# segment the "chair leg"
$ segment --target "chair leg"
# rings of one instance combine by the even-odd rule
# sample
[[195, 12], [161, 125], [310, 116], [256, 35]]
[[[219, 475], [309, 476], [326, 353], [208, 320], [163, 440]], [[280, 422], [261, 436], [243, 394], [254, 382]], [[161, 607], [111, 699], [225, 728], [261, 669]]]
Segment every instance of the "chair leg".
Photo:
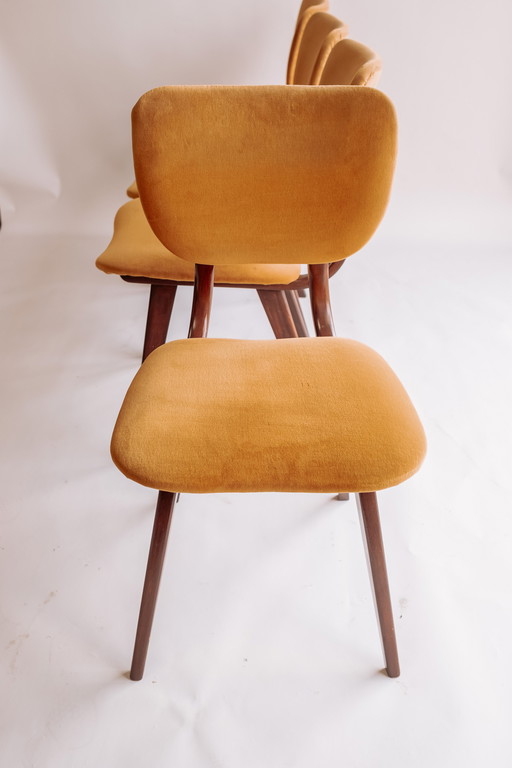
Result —
[[152, 284], [151, 286], [147, 318], [142, 361], [155, 349], [159, 346], [165, 343], [174, 302], [177, 286], [157, 285]]
[[130, 674], [130, 679], [134, 681], [141, 680], [143, 675], [160, 582], [163, 565], [176, 494], [162, 491], [159, 493], [150, 548], [140, 609], [136, 637]]
[[298, 335], [290, 309], [286, 298], [283, 294], [286, 292], [279, 290], [272, 290], [258, 289], [258, 294], [276, 338], [296, 338]]
[[299, 302], [298, 293], [296, 290], [292, 291], [285, 291], [286, 298], [293, 318], [293, 319], [296, 330], [299, 337], [308, 337], [309, 335], [302, 309]]
[[301, 288], [303, 289], [298, 289], [297, 292], [299, 298], [306, 298], [307, 294], [305, 289]]
[[341, 501], [345, 501], [349, 500], [349, 493], [345, 492], [340, 492], [335, 496], [335, 500]]
[[358, 503], [367, 550], [368, 559], [378, 617], [388, 676], [393, 678], [400, 676], [400, 671], [389, 588], [377, 500], [376, 492], [357, 493]]

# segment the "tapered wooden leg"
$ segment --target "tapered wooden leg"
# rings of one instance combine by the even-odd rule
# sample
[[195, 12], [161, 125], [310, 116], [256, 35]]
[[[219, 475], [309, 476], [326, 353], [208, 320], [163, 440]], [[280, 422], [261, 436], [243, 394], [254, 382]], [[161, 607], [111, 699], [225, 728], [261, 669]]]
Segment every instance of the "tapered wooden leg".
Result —
[[165, 285], [151, 285], [142, 361], [155, 349], [159, 346], [165, 343], [174, 302], [177, 287]]
[[376, 493], [371, 492], [357, 494], [359, 507], [366, 544], [370, 570], [386, 664], [387, 673], [389, 677], [399, 677], [400, 671], [395, 632], [383, 544]]
[[292, 316], [297, 333], [299, 337], [308, 337], [309, 335], [302, 309], [300, 305], [297, 291], [293, 291], [284, 291]]
[[335, 498], [335, 499], [339, 501], [345, 501], [349, 500], [349, 493], [343, 492], [339, 492]]
[[296, 338], [298, 335], [290, 309], [286, 298], [283, 294], [286, 292], [279, 290], [270, 290], [258, 289], [258, 294], [276, 338]]
[[165, 554], [176, 494], [160, 491], [158, 498], [152, 536], [140, 609], [135, 643], [130, 674], [130, 679], [134, 681], [141, 680], [143, 675], [155, 609]]

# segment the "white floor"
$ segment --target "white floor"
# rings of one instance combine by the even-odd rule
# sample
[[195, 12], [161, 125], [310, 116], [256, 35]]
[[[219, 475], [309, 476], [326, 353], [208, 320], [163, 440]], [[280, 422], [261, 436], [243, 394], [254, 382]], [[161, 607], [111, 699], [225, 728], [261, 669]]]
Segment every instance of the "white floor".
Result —
[[[0, 766], [46, 768], [170, 766], [189, 768], [388, 768], [509, 767], [512, 763], [512, 675], [510, 656], [512, 621], [511, 411], [512, 351], [511, 253], [480, 247], [388, 242], [381, 236], [347, 264], [331, 284], [337, 331], [375, 346], [398, 372], [423, 418], [429, 441], [428, 459], [419, 474], [402, 486], [381, 493], [381, 507], [402, 668], [399, 680], [385, 677], [354, 499], [342, 504], [322, 495], [183, 496], [176, 509], [145, 679], [135, 684], [127, 679], [156, 493], [127, 481], [109, 458], [109, 438], [122, 397], [139, 364], [148, 290], [96, 272], [92, 262], [106, 242], [88, 237], [14, 237], [2, 232], [2, 514], [0, 599], [1, 631]], [[256, 295], [246, 291], [217, 291], [210, 336], [271, 337]], [[185, 335], [191, 293], [180, 288], [169, 335]]]

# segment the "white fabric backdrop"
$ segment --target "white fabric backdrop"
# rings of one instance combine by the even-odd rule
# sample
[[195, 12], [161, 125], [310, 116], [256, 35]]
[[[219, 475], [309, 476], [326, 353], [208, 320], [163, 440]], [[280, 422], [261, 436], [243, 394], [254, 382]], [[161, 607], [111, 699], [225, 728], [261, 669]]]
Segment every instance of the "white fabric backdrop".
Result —
[[[397, 104], [400, 123], [400, 157], [392, 202], [378, 235], [331, 283], [337, 332], [370, 344], [385, 356], [406, 384], [426, 427], [430, 448], [424, 468], [409, 482], [380, 495], [402, 671], [393, 682], [379, 673], [382, 664], [354, 502], [340, 504], [323, 495], [183, 496], [176, 510], [145, 680], [135, 685], [126, 680], [156, 494], [127, 480], [112, 466], [107, 447], [120, 402], [139, 364], [148, 291], [95, 271], [93, 261], [109, 239], [113, 215], [131, 178], [129, 111], [143, 90], [166, 83], [282, 83], [298, 0], [178, 4], [168, 0], [85, 2], [3, 0], [0, 33], [0, 87], [3, 95], [0, 169], [2, 276], [0, 289], [1, 517], [0, 564], [0, 765], [42, 768], [278, 767], [421, 768], [508, 768], [512, 763], [510, 641], [512, 630], [511, 406], [512, 376], [510, 88], [509, 2], [336, 0], [332, 10], [351, 24], [352, 36], [379, 50], [385, 63], [381, 84]], [[270, 329], [253, 292], [220, 290], [214, 301], [211, 336], [271, 337]], [[186, 334], [191, 292], [179, 289], [170, 336]]]

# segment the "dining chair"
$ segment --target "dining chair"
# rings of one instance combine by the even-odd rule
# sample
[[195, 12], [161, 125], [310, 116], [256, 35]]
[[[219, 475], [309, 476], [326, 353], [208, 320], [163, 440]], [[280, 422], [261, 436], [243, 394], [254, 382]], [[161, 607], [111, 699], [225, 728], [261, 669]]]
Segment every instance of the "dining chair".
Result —
[[[357, 494], [367, 547], [388, 676], [399, 676], [399, 664], [376, 492], [403, 482], [418, 470], [425, 452], [425, 436], [417, 414], [397, 376], [376, 352], [356, 341], [334, 337], [329, 298], [328, 264], [361, 250], [378, 226], [388, 201], [396, 154], [396, 116], [390, 100], [376, 89], [354, 87], [200, 86], [159, 88], [144, 94], [132, 111], [134, 164], [141, 199], [148, 221], [164, 246], [195, 266], [195, 285], [189, 338], [165, 343], [148, 356], [130, 385], [115, 425], [111, 445], [112, 460], [128, 478], [159, 491], [130, 675], [132, 680], [142, 679], [174, 504], [178, 493], [271, 492], [330, 493], [343, 489]], [[294, 263], [298, 258], [309, 265], [312, 309], [318, 338], [262, 340], [206, 339], [216, 264]]]
[[380, 57], [368, 47], [359, 42], [349, 38], [345, 38], [336, 42], [331, 49], [322, 69], [316, 68], [311, 84], [316, 85], [333, 85], [346, 84], [376, 87], [380, 79], [382, 64]]
[[304, 26], [301, 41], [292, 74], [290, 84], [299, 85], [317, 84], [331, 51], [336, 44], [348, 36], [348, 28], [346, 24], [331, 14], [322, 11], [318, 11], [309, 16]]
[[305, 28], [308, 22], [313, 15], [318, 12], [326, 12], [330, 9], [328, 0], [318, 2], [318, 0], [303, 0], [300, 7], [297, 18], [289, 54], [287, 67], [286, 84], [294, 84], [294, 74]]
[[[145, 217], [141, 202], [137, 199], [124, 204], [115, 215], [113, 239], [97, 260], [95, 265], [106, 273], [120, 275], [124, 281], [151, 285], [142, 359], [166, 340], [177, 287], [181, 285], [190, 286], [194, 283], [194, 267], [168, 250], [154, 234]], [[217, 267], [215, 280], [217, 286], [253, 289], [257, 292], [275, 336], [279, 338], [309, 335], [299, 301], [297, 292], [309, 288], [309, 274], [301, 272], [301, 264], [258, 264], [226, 264]], [[362, 71], [375, 71], [375, 83], [380, 71], [380, 58], [372, 51], [358, 42], [344, 39], [334, 46], [325, 64], [329, 72], [329, 84], [350, 85], [354, 79], [360, 83]], [[328, 266], [330, 278], [337, 273], [344, 261], [338, 259]], [[336, 61], [331, 67], [332, 56]]]

